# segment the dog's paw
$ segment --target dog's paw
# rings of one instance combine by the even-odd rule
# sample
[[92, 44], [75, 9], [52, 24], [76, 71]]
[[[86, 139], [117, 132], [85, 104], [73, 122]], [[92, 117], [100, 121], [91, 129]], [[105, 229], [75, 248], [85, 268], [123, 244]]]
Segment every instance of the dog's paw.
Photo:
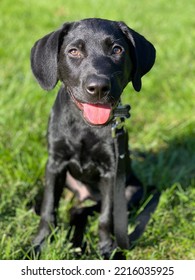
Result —
[[110, 259], [110, 257], [112, 253], [113, 248], [113, 244], [111, 240], [106, 240], [108, 241], [100, 242], [99, 247], [100, 252], [102, 257], [105, 259]]
[[30, 254], [34, 256], [34, 258], [38, 258], [40, 256], [41, 252], [46, 240], [50, 235], [52, 241], [52, 235], [51, 237], [52, 229], [53, 227], [46, 222], [42, 220], [41, 221], [39, 227], [39, 229], [37, 234], [32, 242], [31, 251], [33, 252]]

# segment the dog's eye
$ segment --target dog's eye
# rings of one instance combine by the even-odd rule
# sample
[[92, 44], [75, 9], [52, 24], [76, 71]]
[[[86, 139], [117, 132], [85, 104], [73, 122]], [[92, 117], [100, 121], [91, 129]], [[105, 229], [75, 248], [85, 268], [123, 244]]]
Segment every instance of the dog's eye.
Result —
[[122, 47], [118, 46], [114, 46], [112, 50], [112, 54], [115, 55], [121, 54], [123, 50]]
[[68, 53], [69, 55], [73, 57], [78, 58], [82, 57], [82, 56], [81, 52], [77, 49], [75, 48], [73, 48], [69, 50]]

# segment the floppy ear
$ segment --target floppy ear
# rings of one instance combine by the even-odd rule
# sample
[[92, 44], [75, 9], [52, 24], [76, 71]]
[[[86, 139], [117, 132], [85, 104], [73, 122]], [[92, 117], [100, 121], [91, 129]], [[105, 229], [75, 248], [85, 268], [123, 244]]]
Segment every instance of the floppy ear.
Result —
[[31, 51], [31, 67], [34, 75], [37, 80], [43, 89], [48, 90], [50, 90], [54, 88], [58, 81], [58, 65], [57, 67], [58, 53], [64, 36], [68, 31], [70, 24], [68, 23], [64, 24], [62, 28], [45, 36], [36, 42]]
[[154, 46], [141, 35], [128, 27], [127, 25], [122, 22], [119, 22], [119, 25], [122, 31], [125, 35], [129, 41], [130, 45], [130, 49], [131, 53], [130, 53], [133, 64], [132, 83], [135, 90], [139, 92], [141, 89], [142, 84], [141, 79], [141, 77], [147, 73], [152, 67], [155, 61], [156, 52]]

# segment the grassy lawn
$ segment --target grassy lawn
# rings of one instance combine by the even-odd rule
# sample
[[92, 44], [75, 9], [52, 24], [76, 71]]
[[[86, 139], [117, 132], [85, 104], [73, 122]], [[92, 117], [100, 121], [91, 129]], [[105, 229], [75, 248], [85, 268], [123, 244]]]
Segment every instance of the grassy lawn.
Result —
[[[44, 169], [47, 158], [46, 141], [47, 120], [59, 86], [51, 92], [44, 92], [35, 81], [31, 73], [29, 59], [30, 49], [36, 40], [57, 28], [65, 21], [72, 21], [88, 17], [98, 17], [116, 20], [123, 20], [130, 26], [142, 34], [155, 45], [157, 52], [157, 60], [155, 66], [149, 74], [143, 78], [143, 90], [139, 93], [134, 92], [132, 86], [128, 85], [124, 92], [124, 102], [132, 104], [131, 117], [127, 123], [130, 139], [130, 145], [133, 152], [133, 164], [136, 172], [145, 185], [155, 185], [160, 194], [160, 201], [148, 224], [144, 233], [137, 242], [135, 247], [126, 254], [128, 259], [195, 259], [195, 113], [195, 87], [194, 82], [195, 64], [194, 53], [195, 31], [195, 1], [140, 0], [136, 1], [122, 0], [105, 1], [101, 0], [70, 0], [40, 1], [27, 0], [1, 0], [0, 5], [0, 259], [25, 259], [29, 245], [37, 229], [39, 218], [32, 209], [33, 204], [38, 190], [44, 186]], [[75, 259], [75, 253], [66, 237], [68, 230], [68, 219], [67, 210], [70, 206], [68, 200], [63, 199], [60, 205], [58, 234], [54, 234], [54, 241], [51, 245], [46, 247], [42, 255], [42, 259]], [[86, 254], [81, 256], [82, 259], [99, 259], [98, 247], [97, 216], [90, 219], [85, 237], [87, 247]]]

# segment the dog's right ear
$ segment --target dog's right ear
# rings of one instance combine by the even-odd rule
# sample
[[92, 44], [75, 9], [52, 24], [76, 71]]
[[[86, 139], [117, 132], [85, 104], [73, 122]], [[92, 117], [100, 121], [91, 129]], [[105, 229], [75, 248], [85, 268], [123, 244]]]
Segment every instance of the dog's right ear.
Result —
[[70, 30], [71, 23], [65, 23], [62, 28], [45, 36], [36, 42], [31, 51], [31, 65], [32, 71], [35, 77], [43, 89], [48, 90], [50, 90], [54, 88], [58, 81], [58, 68], [57, 64], [58, 54], [64, 37], [68, 32], [69, 28]]
[[142, 76], [146, 74], [151, 69], [154, 64], [156, 55], [156, 52], [154, 46], [140, 34], [133, 30], [129, 28], [126, 24], [122, 22], [118, 22], [119, 26], [124, 34], [128, 40], [131, 51], [131, 56], [133, 63], [134, 67], [133, 68], [132, 79], [132, 83], [135, 90], [139, 92], [141, 89], [142, 84], [141, 80]]

